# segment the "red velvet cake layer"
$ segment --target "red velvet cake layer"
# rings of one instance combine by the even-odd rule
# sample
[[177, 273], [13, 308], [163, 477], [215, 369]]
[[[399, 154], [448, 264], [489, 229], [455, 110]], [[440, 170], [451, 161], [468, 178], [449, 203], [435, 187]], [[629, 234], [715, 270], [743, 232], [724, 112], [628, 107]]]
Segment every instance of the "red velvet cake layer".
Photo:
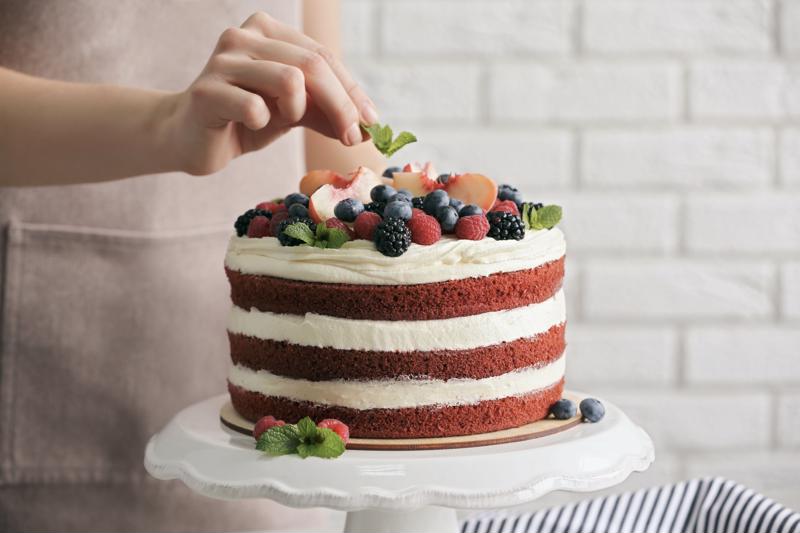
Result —
[[360, 410], [336, 406], [329, 406], [296, 401], [281, 397], [267, 396], [240, 388], [229, 383], [228, 387], [234, 407], [242, 416], [251, 421], [255, 421], [269, 414], [293, 424], [307, 415], [316, 420], [335, 418], [343, 421], [350, 427], [350, 436], [365, 438], [415, 438], [452, 436], [485, 433], [519, 426], [545, 418], [551, 405], [562, 397], [563, 379], [555, 385], [521, 396], [516, 396], [466, 405], [446, 406], [428, 406], [412, 408]]
[[231, 355], [233, 362], [255, 370], [266, 370], [273, 374], [292, 378], [319, 381], [341, 379], [358, 380], [394, 378], [402, 376], [426, 377], [432, 379], [470, 378], [477, 379], [504, 374], [520, 368], [547, 364], [557, 359], [564, 352], [565, 344], [564, 336], [565, 324], [559, 324], [536, 336], [486, 347], [464, 350], [447, 350], [407, 352], [380, 352], [297, 345], [283, 341], [265, 340], [229, 332]]
[[231, 297], [234, 304], [243, 309], [255, 308], [263, 311], [300, 315], [308, 313], [355, 319], [384, 320], [423, 320], [452, 318], [521, 307], [541, 302], [553, 296], [561, 286], [564, 274], [564, 257], [533, 269], [434, 283], [410, 285], [362, 285], [307, 282], [260, 275], [245, 274], [225, 268], [231, 287]]

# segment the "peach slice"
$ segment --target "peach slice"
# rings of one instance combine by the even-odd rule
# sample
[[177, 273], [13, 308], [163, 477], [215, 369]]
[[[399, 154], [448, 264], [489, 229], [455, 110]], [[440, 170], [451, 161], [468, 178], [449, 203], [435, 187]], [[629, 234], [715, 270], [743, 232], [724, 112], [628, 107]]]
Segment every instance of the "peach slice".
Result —
[[350, 179], [338, 173], [331, 170], [312, 170], [305, 175], [300, 181], [299, 188], [300, 192], [310, 197], [313, 193], [323, 185], [330, 184], [337, 188], [344, 188], [350, 186]]
[[424, 196], [434, 190], [444, 188], [444, 186], [436, 181], [437, 175], [432, 163], [428, 162], [423, 165], [416, 163], [412, 163], [406, 164], [401, 172], [395, 172], [393, 175], [394, 184], [393, 185], [395, 189], [407, 189], [415, 196]]
[[466, 173], [451, 176], [444, 188], [448, 193], [450, 197], [462, 201], [466, 204], [476, 204], [486, 212], [493, 206], [497, 198], [497, 192], [498, 188], [495, 181], [483, 175], [475, 173]]
[[347, 198], [356, 198], [365, 204], [371, 202], [370, 193], [372, 188], [383, 183], [383, 180], [370, 169], [362, 166], [357, 169], [344, 178], [348, 185], [344, 187], [338, 187], [333, 183], [324, 184], [311, 195], [309, 203], [309, 214], [316, 223], [335, 217], [334, 210], [337, 203]]

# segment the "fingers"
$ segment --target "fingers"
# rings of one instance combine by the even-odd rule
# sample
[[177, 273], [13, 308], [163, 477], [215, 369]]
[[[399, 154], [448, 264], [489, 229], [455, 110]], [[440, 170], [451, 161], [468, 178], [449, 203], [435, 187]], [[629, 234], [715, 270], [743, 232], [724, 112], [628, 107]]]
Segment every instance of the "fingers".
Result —
[[322, 57], [342, 85], [359, 112], [362, 121], [371, 124], [378, 121], [377, 111], [372, 101], [361, 88], [349, 72], [333, 53], [306, 35], [292, 27], [277, 20], [262, 12], [258, 12], [249, 17], [241, 28], [256, 31], [265, 37], [285, 41], [305, 49]]
[[256, 94], [245, 90], [239, 87], [219, 81], [210, 81], [196, 87], [192, 94], [194, 98], [201, 100], [199, 108], [207, 110], [217, 121], [219, 126], [223, 126], [232, 121], [241, 123], [250, 130], [258, 130], [264, 128], [269, 122], [271, 114], [263, 98]]

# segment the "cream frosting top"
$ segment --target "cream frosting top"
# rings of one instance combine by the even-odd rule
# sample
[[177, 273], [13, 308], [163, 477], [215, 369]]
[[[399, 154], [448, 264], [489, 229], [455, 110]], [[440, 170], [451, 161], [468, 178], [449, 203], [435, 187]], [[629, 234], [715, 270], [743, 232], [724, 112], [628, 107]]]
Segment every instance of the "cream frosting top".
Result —
[[434, 245], [425, 246], [414, 244], [401, 257], [386, 257], [376, 250], [373, 243], [363, 240], [350, 241], [339, 249], [323, 249], [307, 246], [284, 247], [274, 238], [252, 238], [233, 236], [230, 241], [225, 261], [226, 268], [248, 274], [266, 275], [302, 281], [374, 285], [421, 284], [484, 276], [500, 272], [509, 272], [530, 269], [560, 258], [565, 254], [566, 246], [563, 234], [557, 227], [550, 230], [528, 231], [522, 241], [499, 241], [489, 238], [478, 241], [460, 240], [446, 235]]

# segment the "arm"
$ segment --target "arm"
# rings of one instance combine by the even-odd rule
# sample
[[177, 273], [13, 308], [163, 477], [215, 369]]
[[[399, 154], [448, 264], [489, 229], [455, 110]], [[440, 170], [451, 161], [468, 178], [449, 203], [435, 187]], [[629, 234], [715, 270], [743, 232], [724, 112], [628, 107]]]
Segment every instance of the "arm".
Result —
[[375, 114], [371, 102], [336, 57], [313, 39], [263, 13], [255, 13], [240, 28], [230, 28], [223, 33], [204, 70], [185, 92], [173, 93], [44, 80], [0, 68], [0, 185], [24, 186], [102, 181], [149, 173], [177, 170], [199, 175], [214, 173], [238, 155], [262, 148], [293, 127], [306, 126], [351, 147], [364, 141], [358, 122], [371, 122]]
[[[305, 137], [305, 158], [307, 169], [331, 169], [343, 174], [349, 172], [359, 165], [364, 165], [380, 173], [387, 167], [386, 158], [376, 150], [372, 143], [365, 143], [350, 147], [346, 147], [308, 128], [304, 133]], [[335, 55], [341, 58], [340, 17], [340, 0], [303, 0], [303, 29], [307, 35], [328, 48]], [[377, 117], [373, 117], [373, 121], [377, 121]]]

